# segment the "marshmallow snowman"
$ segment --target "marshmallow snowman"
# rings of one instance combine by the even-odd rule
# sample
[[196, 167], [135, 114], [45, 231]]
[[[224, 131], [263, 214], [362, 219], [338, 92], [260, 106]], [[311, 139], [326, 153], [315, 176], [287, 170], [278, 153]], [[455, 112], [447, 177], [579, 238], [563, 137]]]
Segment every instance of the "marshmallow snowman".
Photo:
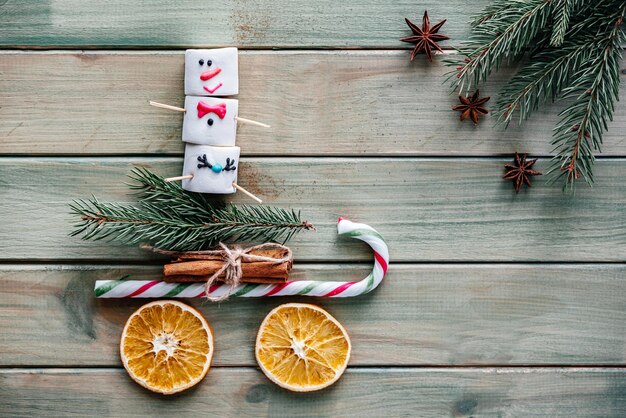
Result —
[[237, 171], [239, 163], [240, 148], [235, 146], [237, 125], [238, 100], [219, 97], [238, 94], [238, 61], [237, 48], [224, 48], [220, 49], [190, 49], [185, 52], [185, 115], [183, 121], [182, 141], [186, 142], [183, 175], [192, 177], [183, 180], [182, 187], [186, 190], [200, 193], [223, 194], [231, 194], [236, 192]]
[[238, 100], [208, 97], [186, 96], [185, 101], [185, 107], [186, 111], [183, 121], [182, 140], [188, 143], [205, 145], [222, 146], [234, 146], [236, 141], [237, 120], [236, 119], [238, 111]]
[[228, 48], [214, 49], [190, 49], [185, 52], [185, 95], [202, 96], [225, 96], [238, 94], [238, 52], [237, 48], [232, 47]]
[[219, 147], [204, 145], [197, 145], [187, 144], [185, 150], [185, 157], [183, 171], [186, 175], [192, 175], [192, 178], [183, 180], [182, 187], [186, 190], [200, 193], [223, 194], [230, 194], [235, 193], [236, 189], [232, 184], [237, 182], [237, 173], [239, 162], [240, 148], [236, 146], [230, 147]]

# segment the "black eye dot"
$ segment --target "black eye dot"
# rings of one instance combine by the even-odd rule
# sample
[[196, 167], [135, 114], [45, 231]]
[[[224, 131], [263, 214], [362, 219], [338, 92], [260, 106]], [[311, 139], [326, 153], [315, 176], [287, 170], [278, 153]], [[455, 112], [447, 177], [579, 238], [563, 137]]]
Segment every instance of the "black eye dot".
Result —
[[204, 60], [202, 59], [199, 60], [199, 64], [201, 67], [204, 63]]
[[209, 126], [212, 126], [214, 122], [212, 118], [209, 118], [207, 122]]
[[211, 66], [212, 64], [212, 60], [207, 60], [207, 66]]

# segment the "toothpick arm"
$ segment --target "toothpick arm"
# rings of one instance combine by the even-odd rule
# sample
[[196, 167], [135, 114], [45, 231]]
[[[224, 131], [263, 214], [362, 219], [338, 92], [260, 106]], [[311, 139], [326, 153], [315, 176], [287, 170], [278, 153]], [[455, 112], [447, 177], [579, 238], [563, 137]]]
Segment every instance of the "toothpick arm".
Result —
[[[258, 197], [242, 187], [237, 184], [238, 183], [233, 182], [232, 184], [234, 188], [240, 191], [260, 204], [262, 203], [262, 199], [258, 198]], [[164, 181], [169, 182], [186, 180], [194, 178], [193, 177], [193, 175], [189, 174], [191, 175], [187, 175], [165, 178]]]
[[187, 111], [183, 108], [178, 107], [165, 104], [153, 101], [149, 101], [149, 104], [152, 106], [161, 108], [174, 111], [182, 112], [183, 113]]
[[265, 128], [269, 128], [272, 127], [268, 124], [267, 124], [260, 122], [236, 116], [235, 119], [238, 123], [248, 124]]
[[240, 191], [260, 204], [262, 203], [262, 200], [253, 194], [237, 184], [238, 183], [233, 182], [233, 187]]
[[192, 179], [193, 177], [193, 175], [182, 175], [184, 176], [180, 176], [165, 178], [164, 181], [169, 182], [179, 181]]

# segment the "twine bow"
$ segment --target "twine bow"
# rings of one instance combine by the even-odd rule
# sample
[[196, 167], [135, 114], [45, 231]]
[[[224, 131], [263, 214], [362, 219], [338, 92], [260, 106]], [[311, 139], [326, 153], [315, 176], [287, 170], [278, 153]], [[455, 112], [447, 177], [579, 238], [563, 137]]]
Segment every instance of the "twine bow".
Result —
[[[292, 253], [290, 249], [283, 245], [272, 243], [261, 244], [243, 249], [237, 246], [231, 248], [220, 242], [219, 245], [220, 249], [215, 250], [199, 251], [180, 252], [158, 249], [145, 244], [140, 247], [157, 253], [175, 257], [196, 256], [219, 256], [223, 261], [222, 267], [209, 277], [205, 285], [205, 294], [207, 299], [213, 302], [217, 302], [225, 300], [232, 294], [234, 290], [240, 283], [243, 274], [241, 265], [242, 260], [271, 262], [277, 264], [283, 263], [292, 259]], [[229, 291], [220, 296], [214, 297], [210, 295], [210, 289], [214, 282], [224, 273], [222, 281], [229, 286]], [[281, 258], [276, 258], [251, 254], [252, 252], [266, 249], [277, 249], [285, 251], [285, 256]]]

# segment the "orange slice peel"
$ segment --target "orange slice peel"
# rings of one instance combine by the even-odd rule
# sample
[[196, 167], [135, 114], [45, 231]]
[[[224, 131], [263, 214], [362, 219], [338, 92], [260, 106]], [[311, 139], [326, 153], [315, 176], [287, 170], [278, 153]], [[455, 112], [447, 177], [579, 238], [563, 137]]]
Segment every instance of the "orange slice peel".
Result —
[[261, 369], [268, 378], [278, 385], [291, 391], [304, 392], [319, 390], [331, 385], [339, 379], [345, 370], [349, 361], [351, 350], [350, 339], [344, 327], [326, 311], [316, 305], [297, 303], [289, 303], [277, 307], [268, 314], [260, 326], [257, 336], [255, 352], [257, 361]]
[[123, 330], [120, 345], [121, 360], [130, 377], [140, 385], [154, 392], [165, 394], [174, 394], [190, 388], [202, 380], [209, 370], [213, 353], [213, 334], [211, 328], [201, 313], [192, 307], [178, 301], [165, 300], [151, 302], [142, 306], [130, 316]]

